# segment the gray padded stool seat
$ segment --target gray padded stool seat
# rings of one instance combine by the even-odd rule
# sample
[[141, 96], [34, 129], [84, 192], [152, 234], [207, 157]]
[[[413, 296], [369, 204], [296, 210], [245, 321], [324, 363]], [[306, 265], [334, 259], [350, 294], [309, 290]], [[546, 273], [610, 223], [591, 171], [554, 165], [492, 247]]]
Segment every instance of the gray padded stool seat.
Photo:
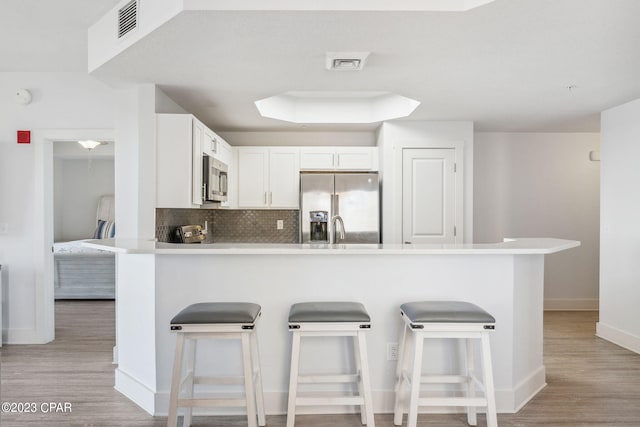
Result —
[[212, 303], [199, 303], [193, 304], [185, 308], [176, 315], [171, 321], [171, 330], [179, 330], [178, 326], [184, 324], [199, 324], [232, 323], [253, 324], [262, 311], [260, 305], [252, 303], [233, 302], [227, 303], [214, 302]]
[[467, 302], [453, 301], [423, 301], [402, 304], [400, 307], [402, 313], [407, 316], [412, 323], [486, 323], [488, 324], [495, 323], [494, 317], [476, 305]]
[[[260, 305], [252, 303], [238, 302], [209, 302], [192, 304], [180, 311], [170, 322], [170, 330], [177, 333], [177, 338], [172, 377], [169, 412], [167, 427], [177, 427], [177, 408], [186, 408], [182, 426], [191, 426], [192, 407], [246, 407], [248, 427], [265, 426], [265, 414], [256, 330], [261, 311]], [[196, 344], [200, 339], [237, 339], [241, 341], [242, 347], [243, 372], [242, 376], [208, 377], [195, 376]], [[245, 394], [240, 398], [194, 398], [194, 388], [195, 384], [244, 384]], [[187, 347], [186, 365], [186, 375], [182, 376], [185, 347]]]
[[291, 307], [288, 319], [290, 323], [307, 322], [357, 322], [366, 323], [370, 322], [370, 317], [363, 304], [354, 302], [306, 302], [294, 304]]
[[[287, 419], [286, 427], [295, 427], [296, 406], [328, 406], [337, 405], [360, 406], [361, 422], [370, 427], [375, 427], [373, 411], [365, 332], [369, 330], [371, 318], [363, 305], [356, 302], [341, 302], [308, 302], [293, 304], [289, 314], [289, 329], [293, 332]], [[300, 375], [300, 349], [302, 337], [353, 337], [354, 355], [356, 372], [352, 374], [324, 375]], [[316, 396], [311, 397], [298, 392], [299, 384], [312, 384], [315, 383], [357, 383], [358, 394], [342, 394], [320, 397]]]
[[[416, 427], [419, 406], [458, 406], [466, 407], [468, 424], [477, 426], [476, 407], [486, 407], [487, 427], [497, 427], [497, 421], [489, 338], [489, 334], [495, 327], [495, 318], [483, 309], [471, 303], [459, 301], [421, 301], [405, 303], [400, 306], [401, 317], [404, 322], [396, 372], [396, 395], [394, 413], [394, 425], [401, 425], [404, 412], [408, 412], [407, 427]], [[428, 338], [447, 338], [464, 339], [466, 343], [466, 372], [461, 375], [422, 375], [424, 341]], [[460, 384], [464, 386], [465, 396], [459, 397], [451, 395], [420, 397], [421, 384]], [[482, 347], [482, 382], [477, 378], [475, 374], [473, 344], [479, 340]], [[405, 386], [409, 389], [408, 406], [404, 395]], [[482, 396], [476, 396], [476, 385], [484, 392]], [[450, 359], [456, 360], [453, 354]]]

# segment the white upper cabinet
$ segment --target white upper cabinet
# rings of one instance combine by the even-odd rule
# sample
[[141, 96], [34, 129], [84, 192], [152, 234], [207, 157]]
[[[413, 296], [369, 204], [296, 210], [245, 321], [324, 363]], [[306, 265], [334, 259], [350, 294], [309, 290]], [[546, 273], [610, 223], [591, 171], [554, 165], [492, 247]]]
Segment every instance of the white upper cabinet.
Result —
[[241, 147], [237, 149], [238, 151], [238, 207], [267, 207], [268, 203], [267, 197], [268, 185], [268, 148], [255, 148]]
[[335, 149], [328, 147], [304, 147], [300, 149], [300, 168], [304, 170], [333, 170], [334, 168]]
[[156, 178], [156, 206], [160, 208], [188, 208], [195, 207], [192, 198], [195, 191], [193, 187], [193, 151], [192, 147], [197, 138], [194, 134], [193, 116], [184, 114], [157, 114], [156, 119], [156, 131], [157, 135], [156, 156], [157, 161]]
[[205, 128], [204, 124], [192, 117], [193, 123], [192, 156], [192, 203], [196, 205], [202, 205], [203, 201], [202, 194], [202, 154], [205, 149], [205, 142], [204, 140]]
[[300, 169], [305, 170], [355, 170], [374, 171], [378, 169], [378, 158], [377, 147], [302, 147], [300, 150]]
[[238, 155], [238, 208], [261, 208], [296, 209], [299, 205], [299, 149], [287, 147], [239, 147], [237, 151]]
[[[202, 159], [203, 153], [210, 155], [229, 165], [233, 160], [231, 146], [191, 114], [156, 114], [157, 148], [156, 206], [160, 208], [190, 208], [203, 206], [202, 191]], [[229, 175], [233, 172], [229, 169]]]
[[299, 149], [295, 148], [280, 147], [269, 149], [269, 206], [272, 208], [292, 208], [297, 209], [299, 206]]

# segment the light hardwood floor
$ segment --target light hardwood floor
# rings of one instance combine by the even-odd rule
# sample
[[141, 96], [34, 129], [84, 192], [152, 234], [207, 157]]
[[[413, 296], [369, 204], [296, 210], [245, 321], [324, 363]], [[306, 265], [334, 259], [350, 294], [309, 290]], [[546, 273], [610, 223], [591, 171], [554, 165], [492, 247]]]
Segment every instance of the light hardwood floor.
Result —
[[[38, 346], [21, 346], [9, 345], [2, 347], [1, 398], [2, 402], [35, 402], [39, 405], [44, 402], [71, 402], [72, 413], [1, 414], [1, 427], [22, 426], [165, 426], [167, 418], [150, 416], [113, 389], [113, 367], [111, 357], [114, 340], [114, 303], [101, 301], [56, 302], [56, 340], [50, 344]], [[640, 426], [640, 356], [594, 336], [597, 312], [546, 312], [545, 317], [545, 358], [548, 386], [516, 414], [498, 414], [500, 427], [533, 426]], [[298, 416], [296, 426], [319, 427], [356, 427], [361, 425], [358, 415]], [[419, 415], [419, 427], [466, 426], [465, 415], [425, 415]], [[196, 417], [194, 426], [232, 427], [247, 425], [244, 417]], [[378, 427], [392, 427], [391, 414], [376, 414], [376, 422]], [[285, 416], [267, 416], [267, 426], [282, 427], [285, 423]], [[485, 426], [485, 417], [480, 417], [479, 426]]]

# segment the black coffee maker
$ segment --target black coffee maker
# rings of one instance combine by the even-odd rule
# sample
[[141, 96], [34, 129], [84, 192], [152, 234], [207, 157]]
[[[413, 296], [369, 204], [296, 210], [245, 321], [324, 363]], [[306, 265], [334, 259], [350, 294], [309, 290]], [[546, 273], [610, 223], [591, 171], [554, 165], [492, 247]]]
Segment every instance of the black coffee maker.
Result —
[[328, 242], [328, 211], [310, 211], [310, 219], [309, 217], [310, 225], [310, 242]]

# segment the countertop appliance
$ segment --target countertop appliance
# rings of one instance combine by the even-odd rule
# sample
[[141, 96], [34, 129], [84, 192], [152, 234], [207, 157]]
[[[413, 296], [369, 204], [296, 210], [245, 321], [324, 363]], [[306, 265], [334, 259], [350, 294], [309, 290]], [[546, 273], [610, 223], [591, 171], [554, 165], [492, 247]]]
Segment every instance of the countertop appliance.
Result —
[[[377, 172], [343, 172], [339, 173], [315, 172], [300, 172], [300, 217], [301, 243], [362, 243], [375, 244], [380, 243], [380, 202], [379, 177]], [[324, 220], [327, 231], [324, 241], [317, 240]], [[326, 219], [317, 212], [327, 212]]]
[[205, 240], [207, 232], [207, 230], [203, 229], [201, 225], [186, 225], [177, 227], [176, 232], [177, 241], [180, 243], [199, 243]]
[[202, 159], [202, 165], [203, 169], [202, 176], [202, 199], [204, 203], [221, 202], [227, 201], [227, 194], [228, 190], [227, 186], [228, 180], [228, 166], [222, 162], [206, 154], [203, 154]]

